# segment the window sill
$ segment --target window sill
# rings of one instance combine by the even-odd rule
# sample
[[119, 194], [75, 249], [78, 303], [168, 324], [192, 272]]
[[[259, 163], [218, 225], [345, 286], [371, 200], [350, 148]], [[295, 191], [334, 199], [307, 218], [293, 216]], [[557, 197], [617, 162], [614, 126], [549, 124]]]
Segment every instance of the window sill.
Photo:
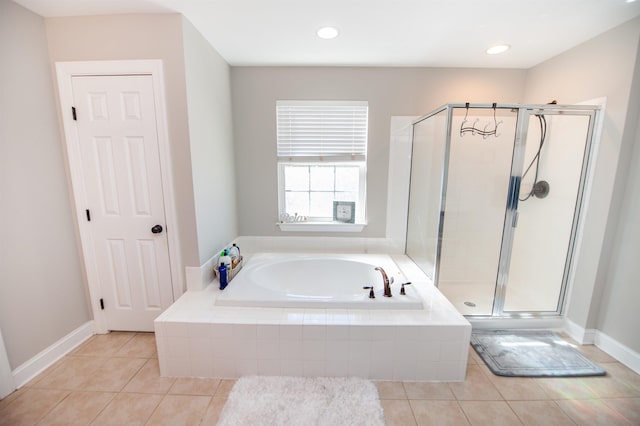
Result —
[[362, 232], [367, 223], [358, 223], [354, 224], [350, 223], [330, 222], [294, 222], [290, 223], [277, 223], [281, 231], [286, 232]]

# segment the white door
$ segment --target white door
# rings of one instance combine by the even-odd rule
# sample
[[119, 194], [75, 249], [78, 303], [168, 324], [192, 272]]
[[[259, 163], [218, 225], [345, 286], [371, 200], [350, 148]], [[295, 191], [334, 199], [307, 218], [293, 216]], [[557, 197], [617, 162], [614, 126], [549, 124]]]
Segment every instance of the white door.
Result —
[[76, 76], [72, 78], [73, 97], [86, 200], [86, 222], [91, 243], [83, 249], [93, 251], [85, 258], [94, 259], [97, 285], [109, 330], [153, 331], [153, 320], [173, 302], [172, 288], [162, 186], [152, 79], [149, 75], [124, 76]]

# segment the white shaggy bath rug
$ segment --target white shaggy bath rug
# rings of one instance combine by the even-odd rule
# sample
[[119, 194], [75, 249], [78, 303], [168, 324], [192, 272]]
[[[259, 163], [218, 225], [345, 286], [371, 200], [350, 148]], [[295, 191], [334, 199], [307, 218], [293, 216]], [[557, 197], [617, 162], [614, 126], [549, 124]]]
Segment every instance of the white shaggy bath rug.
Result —
[[354, 426], [358, 425], [367, 426], [385, 425], [385, 421], [376, 386], [370, 381], [357, 378], [323, 378], [250, 376], [240, 378], [234, 386], [220, 416], [218, 426], [274, 425], [299, 426]]

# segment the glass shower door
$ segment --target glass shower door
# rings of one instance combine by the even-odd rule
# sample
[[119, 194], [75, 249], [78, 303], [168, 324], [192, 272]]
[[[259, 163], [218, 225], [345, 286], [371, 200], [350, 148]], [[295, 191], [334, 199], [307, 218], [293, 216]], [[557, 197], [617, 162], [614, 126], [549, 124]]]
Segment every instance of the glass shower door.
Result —
[[508, 264], [508, 284], [498, 287], [494, 315], [508, 315], [520, 312], [539, 313], [558, 313], [562, 304], [566, 279], [569, 272], [572, 249], [584, 179], [586, 168], [594, 111], [562, 112], [552, 110], [538, 111], [529, 111], [527, 136], [523, 155], [516, 216], [512, 224], [513, 239]]
[[406, 253], [433, 281], [437, 282], [436, 272], [437, 270], [439, 230], [443, 191], [443, 180], [445, 172], [448, 128], [448, 119], [449, 109], [446, 108], [414, 124], [413, 131], [408, 218], [407, 227]]
[[[439, 265], [438, 288], [462, 315], [487, 316], [492, 314], [502, 239], [517, 118], [517, 114], [510, 109], [498, 109], [494, 120], [494, 110], [485, 108], [453, 108], [443, 227], [441, 257]], [[485, 135], [464, 130], [470, 128], [491, 129], [499, 122], [495, 135]]]

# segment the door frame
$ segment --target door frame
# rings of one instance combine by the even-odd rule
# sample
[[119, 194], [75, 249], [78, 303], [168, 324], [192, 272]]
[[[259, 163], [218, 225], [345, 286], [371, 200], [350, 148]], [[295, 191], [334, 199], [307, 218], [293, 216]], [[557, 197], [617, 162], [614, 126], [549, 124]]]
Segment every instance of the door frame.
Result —
[[63, 125], [66, 155], [72, 191], [74, 215], [80, 239], [85, 274], [95, 326], [95, 333], [105, 333], [109, 331], [105, 312], [100, 308], [100, 298], [101, 292], [98, 279], [98, 272], [91, 234], [86, 218], [87, 199], [77, 129], [72, 116], [73, 96], [72, 77], [82, 76], [149, 75], [152, 80], [156, 117], [161, 179], [168, 244], [173, 296], [174, 301], [183, 293], [182, 262], [180, 251], [177, 215], [175, 208], [175, 197], [173, 184], [164, 81], [163, 65], [161, 60], [120, 60], [116, 61], [99, 61], [55, 62], [59, 94], [60, 117]]
[[3, 399], [10, 394], [16, 389], [16, 383], [11, 368], [8, 358], [8, 356], [2, 335], [2, 331], [0, 328], [0, 399]]

